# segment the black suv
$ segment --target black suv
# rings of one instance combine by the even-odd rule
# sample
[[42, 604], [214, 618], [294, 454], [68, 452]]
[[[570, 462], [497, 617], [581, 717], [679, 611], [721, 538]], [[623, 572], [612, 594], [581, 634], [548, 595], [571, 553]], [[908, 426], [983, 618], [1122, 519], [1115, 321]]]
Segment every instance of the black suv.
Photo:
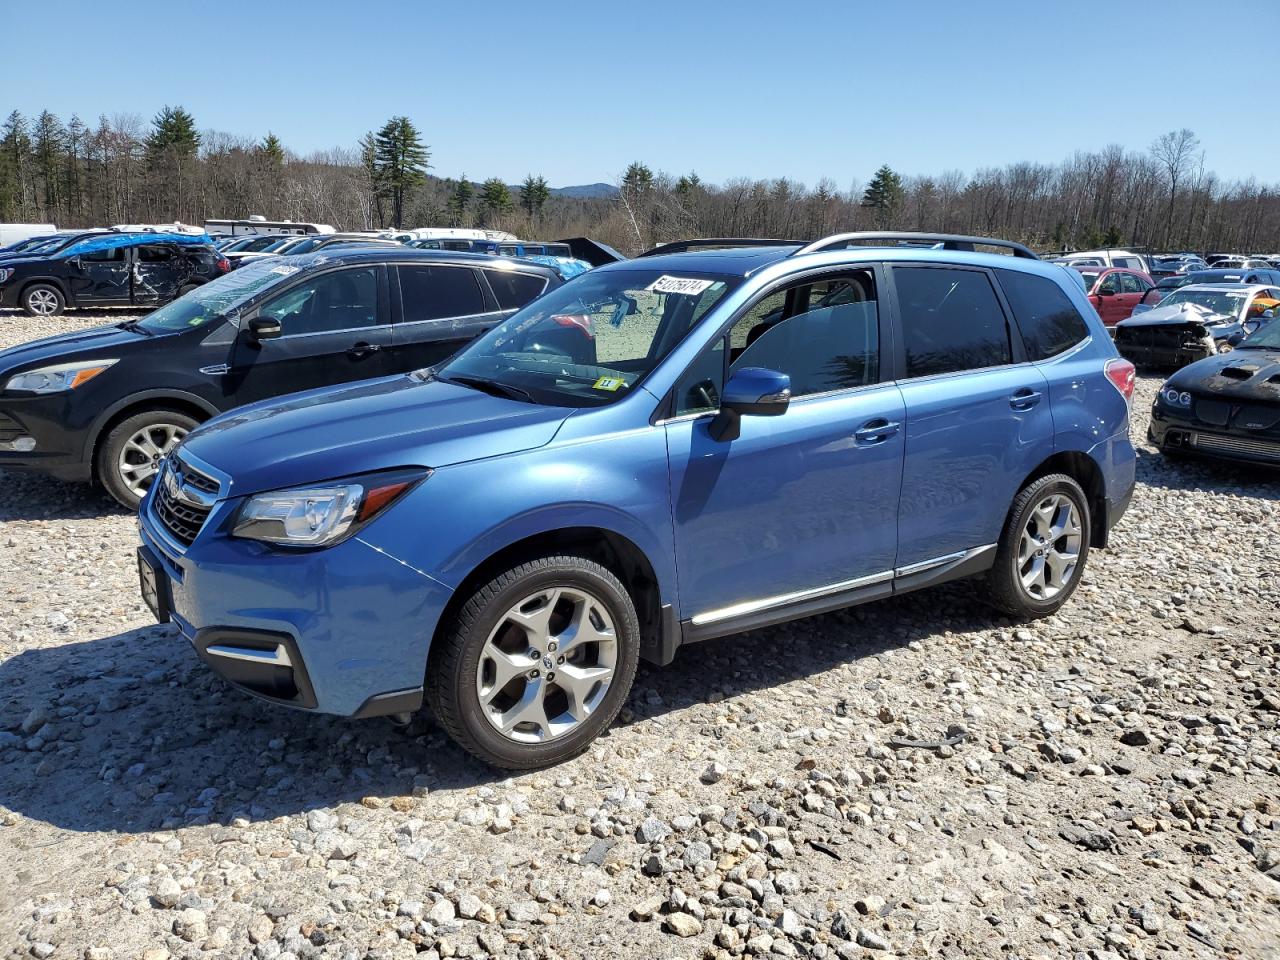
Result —
[[417, 251], [398, 245], [392, 248], [329, 248], [324, 254], [260, 259], [197, 289], [139, 320], [72, 332], [0, 352], [0, 468], [36, 469], [66, 480], [97, 480], [123, 505], [135, 507], [153, 479], [161, 459], [199, 422], [233, 407], [297, 391], [407, 372], [434, 364], [563, 280], [554, 268], [532, 262], [441, 251]]
[[47, 255], [13, 257], [0, 261], [0, 306], [21, 307], [30, 315], [53, 316], [68, 308], [97, 306], [118, 307], [161, 305], [228, 271], [230, 266], [205, 235], [146, 233], [103, 233], [87, 235]]

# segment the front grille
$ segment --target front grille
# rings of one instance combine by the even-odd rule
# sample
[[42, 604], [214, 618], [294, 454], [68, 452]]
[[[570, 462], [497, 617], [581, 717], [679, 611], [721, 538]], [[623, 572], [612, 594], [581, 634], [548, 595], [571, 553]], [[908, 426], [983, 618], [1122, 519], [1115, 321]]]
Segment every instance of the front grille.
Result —
[[1280, 463], [1280, 442], [1257, 440], [1238, 437], [1203, 434], [1193, 434], [1192, 443], [1195, 448], [1213, 452], [1246, 455], [1255, 458]]
[[[210, 513], [219, 488], [219, 482], [184, 463], [175, 473], [174, 460], [166, 460], [155, 481], [156, 491], [152, 501], [153, 514], [168, 533], [183, 546], [189, 546], [198, 534]], [[194, 498], [183, 495], [183, 491], [198, 491], [207, 496]], [[195, 500], [208, 500], [207, 504]]]

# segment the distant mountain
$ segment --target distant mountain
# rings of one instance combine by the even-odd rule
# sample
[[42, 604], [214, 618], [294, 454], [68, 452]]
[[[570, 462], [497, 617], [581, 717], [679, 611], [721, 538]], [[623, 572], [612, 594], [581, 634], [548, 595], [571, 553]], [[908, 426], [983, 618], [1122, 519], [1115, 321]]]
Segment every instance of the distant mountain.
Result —
[[551, 188], [551, 194], [572, 198], [612, 198], [618, 195], [618, 187], [608, 183], [599, 182], [590, 184]]

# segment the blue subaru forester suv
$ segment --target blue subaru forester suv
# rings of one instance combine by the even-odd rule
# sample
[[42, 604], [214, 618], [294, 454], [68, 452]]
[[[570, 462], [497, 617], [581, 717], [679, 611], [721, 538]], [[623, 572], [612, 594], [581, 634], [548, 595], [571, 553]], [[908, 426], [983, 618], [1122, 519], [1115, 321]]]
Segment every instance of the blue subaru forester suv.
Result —
[[[1090, 548], [1102, 547], [1133, 494], [1135, 455], [1128, 433], [1134, 366], [1119, 357], [1100, 319], [1066, 271], [1005, 240], [907, 234], [845, 234], [810, 243], [687, 241], [587, 273], [526, 306], [444, 364], [417, 373], [293, 395], [234, 410], [193, 431], [168, 459], [142, 506], [139, 569], [144, 597], [162, 622], [171, 619], [212, 669], [250, 693], [299, 708], [356, 716], [407, 714], [428, 701], [441, 725], [464, 747], [495, 766], [529, 769], [581, 752], [618, 714], [641, 657], [666, 664], [682, 645], [972, 576], [997, 608], [1024, 619], [1058, 610], [1080, 582]], [[1014, 255], [977, 252], [986, 243]]]

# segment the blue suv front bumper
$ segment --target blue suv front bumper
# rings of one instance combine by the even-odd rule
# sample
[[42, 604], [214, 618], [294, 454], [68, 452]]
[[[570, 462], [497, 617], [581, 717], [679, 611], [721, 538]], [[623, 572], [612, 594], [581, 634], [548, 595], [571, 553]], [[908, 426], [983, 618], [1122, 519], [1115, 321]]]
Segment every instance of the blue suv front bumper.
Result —
[[218, 533], [229, 516], [229, 504], [220, 504], [191, 548], [176, 543], [155, 520], [148, 496], [140, 511], [141, 564], [153, 564], [160, 576], [159, 590], [171, 619], [200, 656], [218, 674], [250, 694], [294, 707], [348, 716], [368, 716], [415, 711], [421, 704], [428, 646], [451, 592], [446, 586], [355, 537], [324, 550], [283, 552], [250, 541], [234, 539]]

